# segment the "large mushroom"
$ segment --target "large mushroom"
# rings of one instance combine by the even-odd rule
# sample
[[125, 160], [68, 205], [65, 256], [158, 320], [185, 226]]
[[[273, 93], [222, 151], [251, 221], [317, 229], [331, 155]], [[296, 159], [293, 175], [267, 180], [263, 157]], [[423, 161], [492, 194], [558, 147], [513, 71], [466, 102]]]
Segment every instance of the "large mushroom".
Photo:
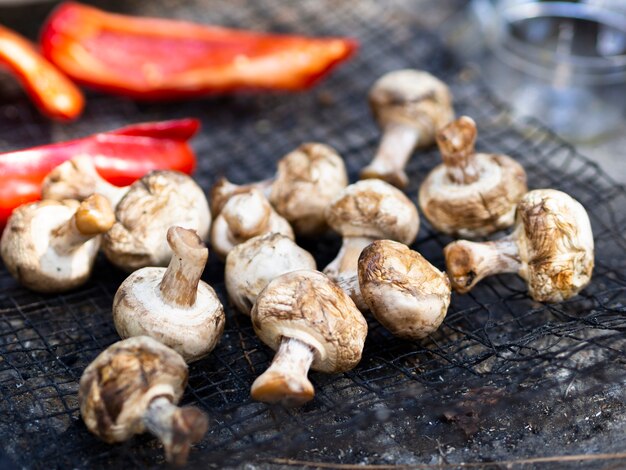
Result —
[[356, 366], [360, 360], [367, 332], [367, 323], [350, 298], [334, 283], [319, 271], [301, 270], [284, 274], [271, 281], [259, 295], [251, 313], [252, 323], [256, 333], [262, 341], [276, 351], [272, 364], [252, 385], [251, 394], [253, 399], [270, 403], [281, 403], [288, 406], [298, 406], [314, 398], [314, 389], [307, 377], [309, 368], [326, 373], [336, 373], [349, 370]]
[[475, 153], [474, 146], [477, 134], [475, 121], [464, 115], [437, 132], [437, 139], [443, 162], [431, 171], [421, 186], [419, 193], [419, 204], [425, 216], [437, 230], [451, 235], [471, 238], [488, 235], [494, 232], [511, 226], [514, 222], [516, 205], [527, 191], [526, 175], [522, 166], [506, 155], [495, 154]]
[[282, 158], [278, 163], [277, 173], [272, 179], [249, 185], [236, 185], [222, 178], [211, 191], [211, 208], [213, 215], [217, 216], [226, 202], [232, 195], [245, 191], [251, 186], [259, 187], [266, 195], [276, 211], [290, 223], [297, 234], [307, 236], [319, 234], [327, 228], [324, 213], [325, 206], [348, 184], [347, 174], [343, 160], [335, 150], [327, 145], [319, 143], [305, 143]]
[[216, 345], [223, 332], [225, 317], [222, 305], [213, 289], [200, 279], [208, 257], [208, 250], [194, 231], [172, 226], [167, 233], [167, 241], [174, 254], [167, 268], [157, 267], [146, 267], [132, 273], [121, 285], [117, 291], [113, 303], [113, 320], [117, 331], [122, 338], [145, 335], [150, 336], [177, 351], [188, 362], [195, 361], [209, 354]]
[[255, 237], [236, 246], [227, 256], [225, 270], [225, 285], [230, 299], [239, 311], [248, 315], [259, 294], [272, 279], [289, 272], [306, 269], [311, 270], [316, 270], [316, 262], [309, 252], [299, 247], [291, 238], [275, 233], [271, 233]]
[[211, 243], [214, 250], [220, 257], [225, 258], [234, 247], [254, 237], [268, 233], [279, 233], [293, 240], [294, 234], [289, 222], [277, 213], [260, 190], [252, 187], [246, 191], [233, 195], [226, 203], [213, 222], [211, 232]]
[[107, 348], [85, 369], [80, 380], [78, 397], [82, 419], [91, 432], [107, 443], [123, 442], [135, 435], [147, 431], [158, 437], [164, 447], [167, 461], [181, 466], [186, 462], [191, 445], [201, 440], [208, 428], [208, 419], [204, 413], [195, 407], [177, 407], [187, 383], [188, 371], [186, 363], [178, 353], [149, 337], [141, 336], [117, 342]]
[[594, 263], [594, 245], [591, 227], [586, 211], [581, 204], [565, 193], [550, 189], [529, 191], [518, 204], [515, 228], [512, 234], [495, 241], [479, 243], [461, 240], [452, 243], [445, 247], [447, 271], [454, 289], [462, 294], [468, 292], [482, 279], [488, 276], [501, 273], [517, 273], [527, 282], [530, 296], [538, 302], [559, 302], [574, 296], [590, 282]]
[[85, 283], [90, 275], [100, 246], [101, 234], [109, 230], [115, 221], [113, 210], [107, 200], [99, 194], [94, 194], [81, 203], [73, 200], [57, 201], [41, 201], [23, 205], [14, 210], [4, 230], [0, 244], [0, 252], [5, 265], [10, 274], [26, 287], [35, 291], [47, 293], [68, 291]]
[[382, 179], [398, 187], [404, 188], [409, 181], [403, 169], [415, 149], [431, 145], [434, 141], [436, 131], [454, 118], [451, 93], [445, 84], [427, 72], [409, 69], [389, 72], [375, 82], [369, 93], [369, 103], [375, 118], [384, 133], [375, 157], [371, 163], [362, 170], [361, 179], [374, 178]]
[[374, 242], [364, 249], [359, 258], [359, 284], [363, 299], [376, 319], [394, 335], [407, 339], [420, 339], [435, 331], [445, 318], [450, 301], [451, 293], [450, 283], [447, 276], [427, 261], [422, 255], [403, 244], [389, 240], [380, 240]]
[[326, 216], [329, 226], [343, 237], [343, 243], [337, 256], [323, 271], [344, 289], [361, 309], [368, 308], [361, 296], [358, 283], [358, 258], [364, 248], [377, 239], [392, 239], [410, 245], [416, 238], [419, 227], [419, 218], [417, 209], [402, 191], [381, 180], [371, 179], [357, 182], [345, 188], [326, 209]]

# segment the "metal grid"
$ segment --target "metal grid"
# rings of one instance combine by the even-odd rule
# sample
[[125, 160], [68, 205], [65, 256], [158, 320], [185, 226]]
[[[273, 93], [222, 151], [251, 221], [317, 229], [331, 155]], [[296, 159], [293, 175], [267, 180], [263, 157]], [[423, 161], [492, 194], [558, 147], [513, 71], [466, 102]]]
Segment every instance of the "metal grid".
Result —
[[[558, 305], [542, 305], [528, 299], [523, 282], [514, 276], [500, 276], [484, 281], [468, 296], [454, 295], [446, 321], [438, 332], [419, 342], [398, 341], [370, 318], [370, 330], [361, 364], [351, 372], [337, 375], [309, 374], [317, 392], [314, 401], [298, 410], [267, 406], [249, 400], [249, 385], [271, 360], [273, 353], [256, 339], [248, 318], [235, 313], [224, 296], [223, 265], [212, 256], [204, 275], [226, 305], [227, 321], [224, 338], [209, 358], [193, 364], [184, 404], [196, 404], [211, 415], [210, 431], [190, 455], [190, 467], [249, 464], [287, 466], [295, 460], [367, 464], [443, 464], [463, 462], [498, 462], [535, 457], [623, 451], [625, 446], [626, 301], [626, 191], [584, 157], [535, 122], [513, 122], [507, 109], [493, 98], [475, 72], [460, 65], [433, 34], [416, 29], [409, 13], [419, 2], [389, 5], [385, 2], [203, 2], [168, 2], [168, 16], [258, 29], [356, 36], [362, 45], [359, 55], [311, 92], [292, 95], [237, 96], [168, 104], [143, 104], [91, 93], [85, 116], [77, 123], [65, 127], [43, 120], [20, 96], [0, 109], [0, 149], [18, 148], [82, 135], [135, 122], [186, 116], [200, 117], [204, 132], [193, 141], [200, 160], [196, 178], [206, 191], [220, 174], [240, 183], [271, 176], [278, 158], [305, 140], [320, 140], [336, 147], [346, 160], [352, 181], [373, 153], [379, 136], [364, 99], [371, 82], [386, 71], [406, 67], [425, 68], [447, 81], [452, 87], [458, 113], [474, 116], [479, 127], [478, 150], [504, 152], [520, 160], [527, 170], [531, 188], [552, 187], [571, 193], [588, 209], [596, 239], [596, 265], [593, 282], [580, 296]], [[110, 447], [89, 434], [79, 417], [76, 393], [83, 368], [104, 348], [118, 339], [111, 321], [111, 298], [124, 275], [100, 258], [93, 279], [81, 289], [64, 295], [44, 296], [22, 290], [0, 265], [0, 446], [19, 466], [55, 468], [154, 466], [163, 463], [162, 451], [156, 441], [147, 435]], [[443, 269], [442, 247], [451, 239], [437, 234], [424, 219], [415, 248]], [[414, 200], [421, 180], [440, 158], [434, 149], [415, 156], [409, 164], [409, 196]], [[333, 258], [341, 242], [334, 235], [301, 242], [323, 266]], [[143, 14], [163, 14], [152, 1], [134, 6]], [[605, 465], [604, 461], [585, 462], [584, 467]]]

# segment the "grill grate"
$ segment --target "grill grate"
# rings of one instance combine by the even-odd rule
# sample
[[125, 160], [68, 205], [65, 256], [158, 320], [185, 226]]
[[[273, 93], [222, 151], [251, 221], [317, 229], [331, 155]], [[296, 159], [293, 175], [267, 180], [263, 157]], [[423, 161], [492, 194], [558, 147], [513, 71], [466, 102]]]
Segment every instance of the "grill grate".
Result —
[[[227, 327], [222, 341], [210, 357], [192, 365], [184, 404], [197, 404], [211, 415], [210, 432], [190, 454], [190, 467], [236, 465], [243, 463], [290, 465], [291, 459], [349, 463], [386, 463], [429, 464], [500, 461], [554, 455], [619, 452], [624, 450], [626, 353], [626, 258], [626, 192], [590, 161], [534, 121], [513, 122], [507, 108], [494, 99], [477, 73], [461, 66], [433, 34], [417, 29], [411, 15], [417, 11], [421, 2], [393, 3], [319, 1], [169, 2], [167, 15], [203, 22], [271, 30], [356, 36], [362, 45], [359, 55], [311, 92], [301, 94], [222, 97], [172, 104], [143, 104], [91, 93], [85, 115], [79, 122], [61, 126], [39, 117], [20, 95], [0, 108], [0, 149], [11, 149], [76, 137], [134, 122], [189, 116], [203, 120], [203, 133], [193, 141], [200, 163], [195, 179], [207, 190], [220, 174], [238, 183], [269, 177], [279, 157], [306, 140], [319, 140], [334, 146], [345, 157], [352, 181], [373, 154], [379, 135], [364, 101], [369, 86], [381, 73], [410, 66], [429, 70], [452, 85], [457, 113], [474, 116], [479, 130], [477, 149], [511, 154], [526, 167], [531, 188], [553, 187], [570, 193], [588, 208], [596, 239], [596, 265], [593, 282], [580, 296], [558, 305], [541, 305], [526, 297], [524, 284], [515, 276], [499, 276], [482, 282], [469, 296], [454, 295], [447, 319], [440, 330], [421, 342], [399, 341], [370, 319], [370, 330], [362, 362], [354, 371], [338, 375], [310, 374], [317, 393], [315, 400], [298, 410], [267, 406], [249, 400], [249, 385], [271, 360], [273, 353], [256, 339], [249, 319], [228, 308], [223, 281], [223, 265], [212, 256], [203, 278], [214, 287], [227, 308]], [[0, 443], [11, 459], [25, 467], [103, 467], [154, 466], [164, 462], [157, 440], [142, 435], [122, 445], [108, 446], [89, 434], [79, 417], [76, 393], [83, 368], [104, 348], [118, 339], [111, 321], [111, 300], [124, 275], [100, 258], [93, 279], [81, 289], [64, 295], [44, 296], [23, 290], [0, 265]], [[415, 248], [443, 269], [442, 247], [450, 241], [423, 221]], [[412, 177], [407, 192], [414, 201], [423, 176], [440, 160], [436, 150], [416, 154], [406, 171]], [[323, 267], [338, 252], [339, 238], [328, 234], [320, 239], [301, 241]], [[125, 2], [144, 15], [164, 15], [157, 2]]]

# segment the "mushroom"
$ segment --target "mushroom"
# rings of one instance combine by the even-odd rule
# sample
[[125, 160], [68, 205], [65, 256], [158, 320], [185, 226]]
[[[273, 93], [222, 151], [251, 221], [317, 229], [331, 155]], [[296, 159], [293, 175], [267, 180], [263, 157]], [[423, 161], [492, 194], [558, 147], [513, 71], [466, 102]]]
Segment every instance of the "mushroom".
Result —
[[348, 295], [322, 273], [312, 270], [300, 270], [284, 274], [272, 280], [259, 295], [251, 313], [253, 327], [259, 338], [276, 352], [272, 363], [266, 371], [254, 381], [251, 390], [252, 399], [270, 403], [281, 403], [287, 406], [298, 406], [314, 398], [314, 388], [307, 377], [309, 368], [326, 373], [338, 373], [352, 369], [360, 361], [367, 332], [367, 323]]
[[447, 276], [427, 261], [422, 255], [403, 244], [389, 240], [380, 240], [374, 242], [364, 249], [360, 256], [358, 273], [360, 289], [365, 302], [376, 319], [394, 335], [407, 339], [420, 339], [435, 331], [445, 318], [450, 301], [451, 293], [450, 283]]
[[404, 187], [409, 183], [404, 168], [413, 152], [416, 148], [428, 146], [434, 143], [435, 132], [454, 118], [451, 93], [445, 84], [427, 72], [409, 69], [389, 72], [375, 82], [369, 93], [369, 103], [375, 118], [384, 133], [375, 157], [371, 163], [362, 170], [360, 179], [377, 178], [382, 179], [400, 188]]
[[188, 362], [195, 361], [209, 354], [213, 350], [222, 334], [224, 327], [225, 317], [222, 305], [213, 289], [200, 279], [208, 257], [208, 250], [194, 231], [172, 226], [167, 233], [167, 240], [174, 254], [167, 268], [157, 267], [146, 267], [132, 273], [121, 285], [117, 291], [113, 303], [113, 319], [117, 331], [122, 338], [145, 335], [153, 337], [178, 352]]
[[366, 309], [367, 306], [361, 296], [358, 283], [358, 258], [364, 248], [377, 239], [392, 239], [408, 245], [415, 240], [419, 227], [419, 218], [417, 209], [404, 193], [382, 180], [371, 179], [357, 182], [345, 188], [326, 209], [326, 216], [329, 226], [343, 237], [343, 243], [337, 256], [323, 271], [344, 289], [361, 309]]
[[482, 278], [499, 273], [517, 273], [527, 282], [530, 296], [538, 302], [559, 302], [574, 296], [590, 282], [594, 263], [594, 245], [591, 227], [586, 211], [581, 204], [565, 193], [551, 189], [529, 191], [522, 199], [517, 207], [515, 228], [512, 234], [495, 241], [479, 243], [462, 240], [447, 245], [444, 250], [448, 274], [455, 290], [461, 293], [469, 292]]
[[516, 205], [527, 191], [526, 176], [523, 167], [508, 156], [496, 154], [475, 153], [474, 147], [476, 136], [476, 124], [471, 118], [464, 116], [449, 124], [437, 133], [437, 141], [444, 162], [433, 169], [420, 187], [419, 196], [419, 204], [425, 216], [438, 231], [451, 235], [471, 238], [489, 235], [494, 232], [511, 226], [514, 222]]
[[289, 222], [298, 235], [309, 236], [321, 233], [327, 228], [323, 210], [328, 204], [348, 183], [347, 174], [343, 160], [334, 149], [327, 145], [319, 143], [305, 143], [282, 158], [278, 163], [277, 172], [273, 179], [242, 186], [233, 184], [222, 178], [214, 187], [211, 193], [211, 206], [213, 215], [217, 216], [226, 202], [232, 195], [245, 191], [251, 186], [259, 188], [264, 192], [277, 212]]
[[89, 431], [108, 443], [124, 442], [134, 435], [148, 431], [160, 439], [164, 447], [167, 461], [179, 465], [185, 465], [191, 445], [201, 440], [208, 428], [208, 417], [196, 407], [176, 407], [181, 398], [188, 379], [188, 368], [182, 357], [173, 350], [149, 337], [141, 336], [117, 342], [107, 348], [87, 367], [81, 376], [78, 397], [82, 418]]
[[22, 205], [15, 210], [9, 219], [0, 242], [0, 252], [7, 270], [23, 285], [32, 290], [45, 293], [61, 292], [73, 289], [85, 283], [90, 275], [100, 246], [101, 234], [109, 230], [115, 221], [113, 210], [106, 199], [98, 194], [94, 194], [81, 203], [73, 200], [57, 201], [41, 201]]
[[275, 211], [261, 191], [251, 186], [247, 191], [233, 195], [224, 205], [221, 211], [212, 224], [211, 235], [212, 247], [220, 257], [225, 258], [235, 246], [257, 236], [268, 233], [280, 233], [293, 240], [294, 234], [288, 222]]
[[271, 233], [255, 237], [238, 245], [229, 253], [226, 259], [225, 276], [226, 289], [231, 300], [239, 311], [248, 315], [259, 294], [271, 280], [285, 273], [303, 269], [316, 270], [316, 263], [313, 257], [305, 250], [301, 248], [289, 237], [276, 233]]

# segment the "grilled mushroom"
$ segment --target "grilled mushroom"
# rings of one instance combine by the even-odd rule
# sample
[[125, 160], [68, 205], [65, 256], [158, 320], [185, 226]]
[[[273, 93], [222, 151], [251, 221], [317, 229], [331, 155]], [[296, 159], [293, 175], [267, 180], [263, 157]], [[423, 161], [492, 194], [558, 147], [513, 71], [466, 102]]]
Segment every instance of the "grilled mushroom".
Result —
[[254, 186], [264, 191], [276, 211], [290, 223], [297, 234], [307, 236], [314, 235], [322, 232], [327, 228], [324, 216], [324, 210], [328, 203], [349, 183], [343, 159], [329, 146], [319, 143], [305, 143], [279, 160], [277, 173], [273, 179], [250, 185], [241, 186], [233, 184], [224, 179], [220, 180], [214, 187], [211, 193], [211, 206], [213, 215], [217, 216], [228, 199], [233, 195], [247, 190], [250, 186]]
[[305, 250], [301, 248], [289, 238], [283, 235], [275, 233], [271, 233], [256, 237], [238, 245], [227, 255], [225, 271], [225, 284], [230, 299], [240, 312], [249, 315], [253, 305], [259, 294], [271, 280], [285, 273], [303, 269], [316, 270], [316, 263], [313, 257]]
[[219, 214], [214, 220], [211, 231], [211, 243], [214, 250], [220, 257], [225, 258], [234, 247], [254, 237], [268, 233], [279, 233], [289, 238], [294, 239], [293, 230], [287, 221], [276, 212], [259, 189], [255, 188], [248, 188], [248, 190], [234, 195], [227, 201]]
[[47, 293], [68, 291], [85, 283], [90, 275], [100, 246], [100, 235], [108, 230], [115, 221], [113, 210], [105, 198], [98, 194], [94, 194], [81, 203], [73, 200], [57, 201], [41, 201], [23, 205], [16, 209], [9, 219], [0, 242], [0, 252], [8, 271], [24, 286], [35, 291]]
[[104, 237], [103, 249], [108, 259], [114, 264], [128, 272], [147, 266], [167, 266], [173, 253], [166, 241], [166, 235], [169, 228], [174, 225], [195, 230], [203, 241], [208, 239], [211, 221], [208, 203], [202, 190], [188, 175], [174, 171], [154, 171], [132, 184], [127, 192], [117, 205], [115, 213], [117, 221]]
[[452, 235], [472, 238], [486, 235], [513, 225], [515, 217], [515, 206], [527, 191], [525, 170], [516, 162], [506, 155], [476, 153], [474, 147], [476, 136], [476, 124], [470, 117], [463, 116], [437, 132], [437, 140], [444, 162], [431, 171], [419, 189], [419, 204], [425, 216], [437, 230]]
[[150, 336], [177, 351], [188, 362], [194, 361], [207, 355], [216, 345], [223, 332], [225, 317], [222, 305], [213, 289], [200, 279], [208, 257], [208, 250], [194, 231], [172, 226], [167, 233], [167, 240], [174, 254], [167, 268], [157, 267], [147, 267], [134, 272], [121, 284], [114, 298], [113, 305], [113, 318], [117, 331], [122, 338], [145, 335]]
[[500, 273], [518, 273], [528, 284], [529, 293], [534, 300], [541, 302], [559, 302], [574, 296], [590, 282], [594, 263], [594, 244], [590, 223], [586, 212], [582, 205], [565, 193], [550, 189], [532, 190], [523, 197], [517, 208], [515, 229], [511, 235], [495, 241], [478, 243], [462, 240], [451, 243], [444, 250], [448, 274], [455, 290], [461, 293], [467, 293], [484, 277]]
[[350, 298], [327, 277], [318, 271], [301, 270], [284, 274], [272, 280], [259, 295], [251, 313], [254, 330], [261, 340], [277, 352], [270, 367], [253, 382], [251, 393], [253, 399], [270, 403], [281, 403], [288, 406], [298, 406], [312, 399], [314, 395], [314, 389], [307, 377], [309, 368], [326, 373], [337, 373], [352, 369], [360, 360], [367, 332], [367, 323]]
[[187, 382], [188, 370], [183, 358], [173, 350], [146, 336], [140, 336], [115, 343], [102, 352], [85, 370], [81, 377], [78, 396], [82, 418], [89, 430], [107, 443], [124, 442], [134, 435], [148, 431], [160, 439], [164, 447], [167, 461], [181, 466], [186, 462], [191, 445], [201, 440], [208, 427], [208, 420], [205, 414], [195, 407], [177, 407]]
[[419, 147], [429, 146], [434, 142], [435, 132], [453, 119], [452, 97], [447, 86], [429, 73], [416, 70], [406, 69], [388, 73], [377, 80], [372, 87], [369, 94], [369, 103], [375, 118], [383, 131], [383, 135], [375, 157], [371, 163], [362, 170], [360, 179], [375, 178], [382, 179], [398, 187], [406, 187], [408, 180], [404, 168], [414, 150]]
[[376, 319], [392, 333], [399, 337], [409, 339], [420, 339], [435, 331], [445, 318], [450, 301], [451, 293], [450, 283], [446, 275], [437, 269], [417, 252], [410, 249], [405, 245], [391, 240], [380, 240], [374, 242], [363, 250], [359, 259], [359, 285], [365, 302]]
[[409, 244], [415, 240], [419, 227], [419, 219], [417, 208], [400, 190], [381, 180], [372, 179], [358, 182], [347, 187], [326, 209], [326, 218], [330, 227], [343, 236], [343, 244], [337, 256], [323, 271], [344, 289], [362, 310], [368, 308], [361, 296], [358, 283], [358, 258], [364, 248], [377, 239], [390, 239]]

